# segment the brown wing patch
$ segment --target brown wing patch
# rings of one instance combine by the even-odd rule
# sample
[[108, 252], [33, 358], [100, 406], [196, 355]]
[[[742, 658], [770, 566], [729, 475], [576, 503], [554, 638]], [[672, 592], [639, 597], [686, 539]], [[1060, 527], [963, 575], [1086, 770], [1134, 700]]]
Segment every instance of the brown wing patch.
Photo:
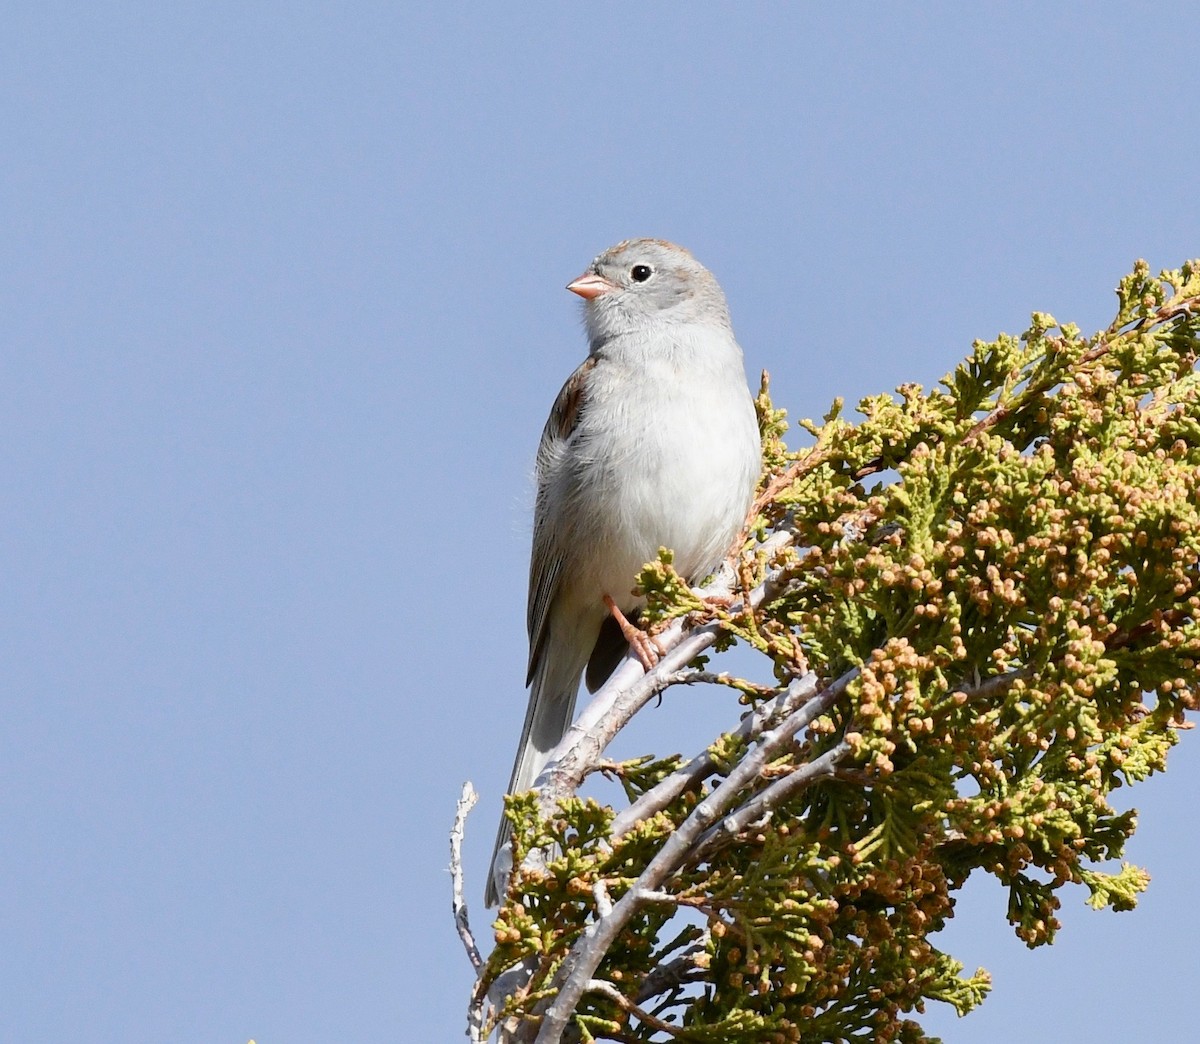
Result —
[[546, 422], [537, 455], [539, 485], [535, 507], [534, 528], [527, 610], [527, 623], [530, 640], [529, 675], [530, 681], [547, 642], [549, 611], [558, 591], [564, 556], [557, 544], [558, 535], [552, 522], [553, 508], [547, 502], [547, 474], [561, 466], [560, 454], [576, 427], [587, 402], [586, 389], [587, 376], [597, 363], [596, 357], [590, 355], [575, 371], [561, 389]]
[[596, 365], [598, 359], [594, 356], [589, 356], [576, 370], [562, 388], [552, 410], [547, 426], [547, 432], [562, 440], [567, 439], [573, 431], [585, 402], [585, 387], [587, 375]]

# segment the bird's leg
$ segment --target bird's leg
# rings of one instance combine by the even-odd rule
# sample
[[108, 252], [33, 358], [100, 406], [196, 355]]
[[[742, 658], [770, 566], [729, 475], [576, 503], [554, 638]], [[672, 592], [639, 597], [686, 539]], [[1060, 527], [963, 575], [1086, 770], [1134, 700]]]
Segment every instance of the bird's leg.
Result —
[[647, 672], [653, 669], [665, 651], [652, 637], [631, 623], [609, 595], [605, 594], [602, 599], [636, 656]]

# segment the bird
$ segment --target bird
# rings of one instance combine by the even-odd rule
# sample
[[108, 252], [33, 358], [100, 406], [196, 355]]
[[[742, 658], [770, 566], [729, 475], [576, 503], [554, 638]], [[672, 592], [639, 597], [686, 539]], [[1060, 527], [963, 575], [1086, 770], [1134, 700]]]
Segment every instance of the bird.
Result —
[[[636, 574], [665, 547], [673, 551], [675, 568], [692, 584], [701, 581], [721, 564], [745, 523], [761, 467], [761, 445], [756, 413], [724, 294], [715, 277], [688, 250], [659, 238], [628, 239], [604, 251], [566, 288], [582, 298], [589, 353], [560, 390], [544, 428], [535, 458], [536, 491], [527, 607], [529, 700], [508, 790], [511, 795], [531, 789], [571, 722], [582, 675], [593, 693], [606, 680], [641, 633], [629, 623], [645, 601], [634, 593]], [[510, 824], [502, 816], [485, 896], [486, 905], [495, 906], [507, 882]]]

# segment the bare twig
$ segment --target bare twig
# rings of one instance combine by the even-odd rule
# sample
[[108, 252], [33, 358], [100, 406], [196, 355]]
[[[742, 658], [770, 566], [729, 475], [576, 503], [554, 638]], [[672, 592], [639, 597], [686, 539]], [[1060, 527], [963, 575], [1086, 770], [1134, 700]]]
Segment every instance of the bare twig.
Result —
[[800, 766], [764, 789], [708, 830], [696, 846], [693, 861], [703, 861], [724, 844], [767, 816], [801, 789], [819, 780], [833, 778], [838, 764], [851, 750], [846, 741], [842, 741], [811, 762]]
[[704, 952], [709, 936], [707, 929], [701, 938], [672, 959], [653, 968], [642, 983], [636, 999], [639, 1004], [645, 1003], [665, 992], [675, 990], [687, 983], [693, 973], [699, 971], [696, 962], [698, 955]]
[[644, 1024], [660, 1032], [664, 1032], [673, 1037], [680, 1035], [683, 1031], [682, 1027], [664, 1021], [645, 1011], [623, 994], [611, 983], [604, 980], [592, 979], [586, 985], [585, 992], [599, 993], [611, 1000], [623, 1010]]
[[[464, 895], [462, 860], [462, 843], [465, 832], [466, 818], [478, 799], [478, 794], [469, 780], [463, 784], [456, 806], [456, 813], [450, 836], [450, 869], [452, 880], [452, 908], [456, 929], [478, 978], [484, 964], [470, 928], [468, 910]], [[475, 1044], [481, 1044], [485, 1041], [484, 1025], [487, 1018], [487, 998], [477, 988], [468, 1009], [468, 1038]]]
[[[630, 806], [617, 815], [612, 825], [611, 836], [614, 840], [622, 836], [638, 822], [654, 815], [716, 770], [716, 762], [706, 750], [677, 770], [665, 777]], [[745, 715], [735, 735], [746, 741], [754, 739], [771, 723], [791, 713], [801, 702], [817, 692], [817, 680], [815, 675], [810, 674], [794, 680], [784, 692]]]
[[1022, 667], [1002, 674], [991, 676], [973, 684], [957, 686], [953, 691], [964, 694], [971, 699], [985, 699], [1005, 693], [1018, 681], [1032, 676], [1032, 669], [1028, 667]]
[[478, 794], [469, 780], [463, 786], [456, 807], [454, 823], [450, 836], [452, 888], [452, 906], [456, 928], [473, 967], [477, 973], [484, 963], [470, 929], [468, 911], [464, 895], [461, 849], [467, 815], [478, 800]]
[[759, 685], [725, 672], [713, 672], [690, 668], [673, 673], [669, 680], [669, 685], [693, 685], [702, 684], [717, 685], [735, 689], [741, 692], [751, 694], [761, 699], [772, 697], [779, 692], [776, 686]]
[[605, 883], [602, 878], [595, 882], [593, 889], [593, 898], [598, 912], [603, 916], [607, 915], [611, 910], [613, 905]]
[[766, 506], [772, 503], [779, 493], [803, 475], [814, 470], [826, 461], [831, 454], [829, 448], [819, 444], [810, 448], [803, 457], [794, 461], [770, 479], [767, 485], [755, 499], [750, 509], [747, 521], [752, 522]]

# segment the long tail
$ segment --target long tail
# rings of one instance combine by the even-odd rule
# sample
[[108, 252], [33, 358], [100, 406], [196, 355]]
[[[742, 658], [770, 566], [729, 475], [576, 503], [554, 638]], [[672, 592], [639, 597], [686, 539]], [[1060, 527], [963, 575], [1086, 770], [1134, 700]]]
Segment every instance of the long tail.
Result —
[[[529, 790], [548, 761], [551, 753], [565, 734], [573, 715], [583, 663], [569, 659], [565, 662], [560, 650], [556, 649], [542, 656], [534, 672], [522, 733], [507, 793], [514, 794]], [[498, 904], [500, 889], [497, 884], [507, 879], [510, 863], [500, 865], [500, 858], [509, 842], [511, 829], [508, 819], [502, 816], [496, 839], [485, 895], [485, 904], [490, 907]]]

